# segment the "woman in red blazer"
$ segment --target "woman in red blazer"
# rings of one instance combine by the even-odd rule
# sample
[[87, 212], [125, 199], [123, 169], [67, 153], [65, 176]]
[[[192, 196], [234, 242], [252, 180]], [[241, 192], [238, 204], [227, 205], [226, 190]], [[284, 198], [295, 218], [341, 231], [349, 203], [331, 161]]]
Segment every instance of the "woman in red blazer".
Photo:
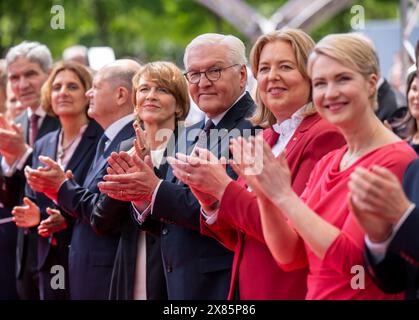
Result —
[[[254, 124], [264, 127], [263, 138], [270, 145], [275, 156], [283, 151], [291, 167], [293, 189], [298, 195], [304, 189], [309, 175], [317, 161], [330, 151], [342, 146], [345, 142], [340, 133], [317, 114], [311, 102], [310, 82], [306, 70], [307, 57], [314, 45], [313, 40], [301, 30], [289, 29], [270, 33], [259, 38], [252, 49], [251, 56], [252, 71], [257, 81], [256, 99], [258, 103], [258, 110], [252, 119]], [[252, 299], [305, 299], [307, 267], [289, 272], [279, 267], [269, 251], [264, 240], [257, 200], [254, 194], [248, 189], [243, 180], [234, 181], [228, 177], [223, 166], [205, 150], [199, 149], [199, 155], [202, 159], [198, 165], [190, 156], [178, 155], [178, 160], [169, 159], [174, 169], [174, 174], [181, 180], [188, 184], [201, 203], [203, 214], [201, 221], [201, 229], [202, 233], [212, 236], [218, 240], [225, 246], [235, 252], [229, 298]]]

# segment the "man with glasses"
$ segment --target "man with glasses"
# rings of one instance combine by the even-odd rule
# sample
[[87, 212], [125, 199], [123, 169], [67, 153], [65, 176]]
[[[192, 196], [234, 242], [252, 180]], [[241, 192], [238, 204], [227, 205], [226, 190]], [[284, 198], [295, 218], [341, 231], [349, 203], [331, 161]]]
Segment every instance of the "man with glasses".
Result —
[[[177, 180], [170, 167], [163, 180], [156, 179], [152, 170], [141, 170], [143, 181], [137, 181], [138, 188], [145, 192], [152, 201], [141, 208], [135, 208], [134, 217], [142, 227], [146, 229], [146, 223], [156, 219], [160, 223], [161, 248], [169, 299], [227, 299], [233, 259], [233, 254], [214, 239], [200, 234], [200, 205], [188, 187]], [[234, 36], [217, 34], [204, 34], [194, 39], [186, 48], [184, 59], [186, 71], [185, 76], [188, 82], [189, 93], [194, 101], [205, 114], [204, 120], [186, 129], [177, 141], [177, 149], [181, 152], [192, 153], [195, 146], [206, 147], [218, 156], [228, 154], [229, 138], [232, 131], [240, 134], [253, 132], [253, 125], [246, 119], [251, 116], [255, 108], [254, 101], [245, 90], [247, 79], [246, 61], [244, 43]], [[237, 177], [229, 166], [227, 170], [230, 176]], [[186, 141], [186, 150], [182, 150], [182, 141]], [[129, 191], [121, 184], [122, 193]]]

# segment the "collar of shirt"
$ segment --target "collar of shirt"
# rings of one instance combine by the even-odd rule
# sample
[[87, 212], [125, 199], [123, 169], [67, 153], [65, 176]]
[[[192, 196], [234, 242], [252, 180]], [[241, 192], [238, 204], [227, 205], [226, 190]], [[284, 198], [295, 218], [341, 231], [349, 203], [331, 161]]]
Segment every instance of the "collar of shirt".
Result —
[[278, 123], [272, 126], [273, 130], [279, 134], [279, 138], [275, 144], [272, 148], [272, 153], [277, 157], [280, 153], [284, 151], [288, 143], [303, 120], [304, 118], [303, 114], [307, 108], [311, 106], [311, 103], [308, 103], [295, 112], [290, 118], [286, 120], [279, 124]]
[[105, 145], [105, 150], [108, 146], [117, 135], [127, 124], [135, 119], [135, 115], [134, 114], [130, 114], [121, 118], [113, 123], [106, 129], [104, 133], [109, 140], [107, 141]]
[[45, 110], [40, 106], [35, 110], [37, 111], [33, 112], [31, 108], [28, 107], [27, 110], [28, 114], [28, 118], [29, 120], [33, 113], [34, 113], [39, 116], [38, 125], [39, 128], [43, 120], [46, 116], [47, 114]]
[[[246, 91], [244, 91], [235, 101], [232, 105], [232, 106], [227, 109], [227, 110], [220, 114], [212, 118], [211, 119], [214, 124], [214, 126], [218, 125], [218, 124], [229, 110], [246, 94]], [[204, 123], [206, 123], [209, 118], [206, 114]]]
[[159, 168], [162, 162], [164, 154], [166, 148], [158, 148], [160, 149], [151, 150], [150, 153], [152, 162], [154, 167]]
[[300, 125], [304, 118], [303, 114], [306, 110], [307, 108], [311, 106], [311, 103], [305, 105], [296, 111], [291, 117], [292, 118], [287, 119], [280, 123], [277, 123], [272, 126], [273, 130], [279, 134], [280, 134], [280, 137], [286, 138], [292, 136], [299, 125]]
[[[88, 126], [88, 124], [84, 124], [80, 129], [76, 137], [70, 142], [68, 146], [64, 149], [62, 145], [63, 134], [63, 130], [61, 128], [58, 141], [57, 154], [57, 162], [63, 170], [67, 167], [67, 165], [71, 159], [81, 140], [84, 133]], [[63, 157], [58, 156], [61, 152], [63, 153]]]

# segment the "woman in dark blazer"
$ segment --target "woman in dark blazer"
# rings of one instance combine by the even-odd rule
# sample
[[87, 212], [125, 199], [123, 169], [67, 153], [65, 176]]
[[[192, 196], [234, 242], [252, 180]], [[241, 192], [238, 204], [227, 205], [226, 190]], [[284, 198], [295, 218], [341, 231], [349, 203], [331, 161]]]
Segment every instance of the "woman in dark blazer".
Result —
[[[112, 276], [109, 299], [126, 300], [140, 299], [155, 300], [167, 299], [166, 286], [160, 248], [160, 225], [158, 221], [150, 221], [141, 228], [149, 232], [141, 231], [131, 216], [130, 209], [131, 205], [117, 194], [110, 192], [113, 198], [108, 196], [109, 190], [99, 184], [102, 195], [91, 216], [91, 224], [97, 233], [109, 233], [121, 231], [121, 235], [116, 255]], [[128, 153], [132, 154], [136, 153], [143, 159], [147, 156], [154, 167], [154, 171], [159, 178], [165, 178], [168, 165], [165, 161], [165, 157], [176, 141], [178, 121], [183, 121], [187, 116], [189, 109], [189, 100], [186, 81], [182, 73], [173, 63], [159, 61], [146, 64], [137, 73], [133, 79], [133, 100], [137, 117], [135, 124], [137, 138], [133, 146], [132, 141], [123, 141], [120, 146], [120, 151], [132, 149]], [[115, 168], [115, 163], [111, 156], [109, 163], [111, 168]], [[141, 250], [145, 250], [145, 261], [141, 259]], [[140, 269], [145, 271], [146, 276], [142, 278]], [[161, 141], [161, 133], [168, 138]]]
[[[88, 99], [85, 95], [86, 91], [90, 89], [92, 82], [91, 73], [83, 66], [74, 62], [61, 62], [56, 65], [44, 86], [42, 90], [42, 104], [47, 113], [58, 117], [62, 128], [52, 132], [35, 143], [32, 164], [33, 168], [44, 167], [47, 171], [50, 164], [49, 159], [55, 160], [58, 164], [67, 171], [68, 176], [73, 175], [78, 183], [82, 183], [93, 159], [98, 140], [102, 134], [102, 130], [98, 124], [87, 117]], [[33, 191], [27, 183], [25, 193], [24, 206], [15, 207], [13, 211], [17, 227], [30, 227], [31, 231], [39, 234], [37, 246], [37, 257], [39, 277], [40, 298], [47, 300], [59, 300], [68, 298], [68, 276], [68, 248], [71, 238], [73, 221], [60, 210], [45, 194]], [[32, 170], [27, 166], [26, 171]]]

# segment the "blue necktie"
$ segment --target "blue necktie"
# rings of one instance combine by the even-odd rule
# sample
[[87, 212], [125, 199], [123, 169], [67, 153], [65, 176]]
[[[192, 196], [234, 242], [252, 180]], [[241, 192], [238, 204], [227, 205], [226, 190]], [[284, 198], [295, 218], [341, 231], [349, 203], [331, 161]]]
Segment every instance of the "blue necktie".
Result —
[[95, 157], [92, 164], [92, 168], [95, 168], [97, 164], [103, 157], [105, 149], [106, 142], [109, 140], [107, 136], [104, 134], [103, 134], [98, 143], [97, 146]]
[[215, 128], [215, 126], [211, 119], [208, 119], [204, 127], [198, 137], [198, 139], [191, 153], [192, 155], [196, 147], [207, 149], [208, 144], [208, 138], [210, 134], [210, 130], [214, 128]]

